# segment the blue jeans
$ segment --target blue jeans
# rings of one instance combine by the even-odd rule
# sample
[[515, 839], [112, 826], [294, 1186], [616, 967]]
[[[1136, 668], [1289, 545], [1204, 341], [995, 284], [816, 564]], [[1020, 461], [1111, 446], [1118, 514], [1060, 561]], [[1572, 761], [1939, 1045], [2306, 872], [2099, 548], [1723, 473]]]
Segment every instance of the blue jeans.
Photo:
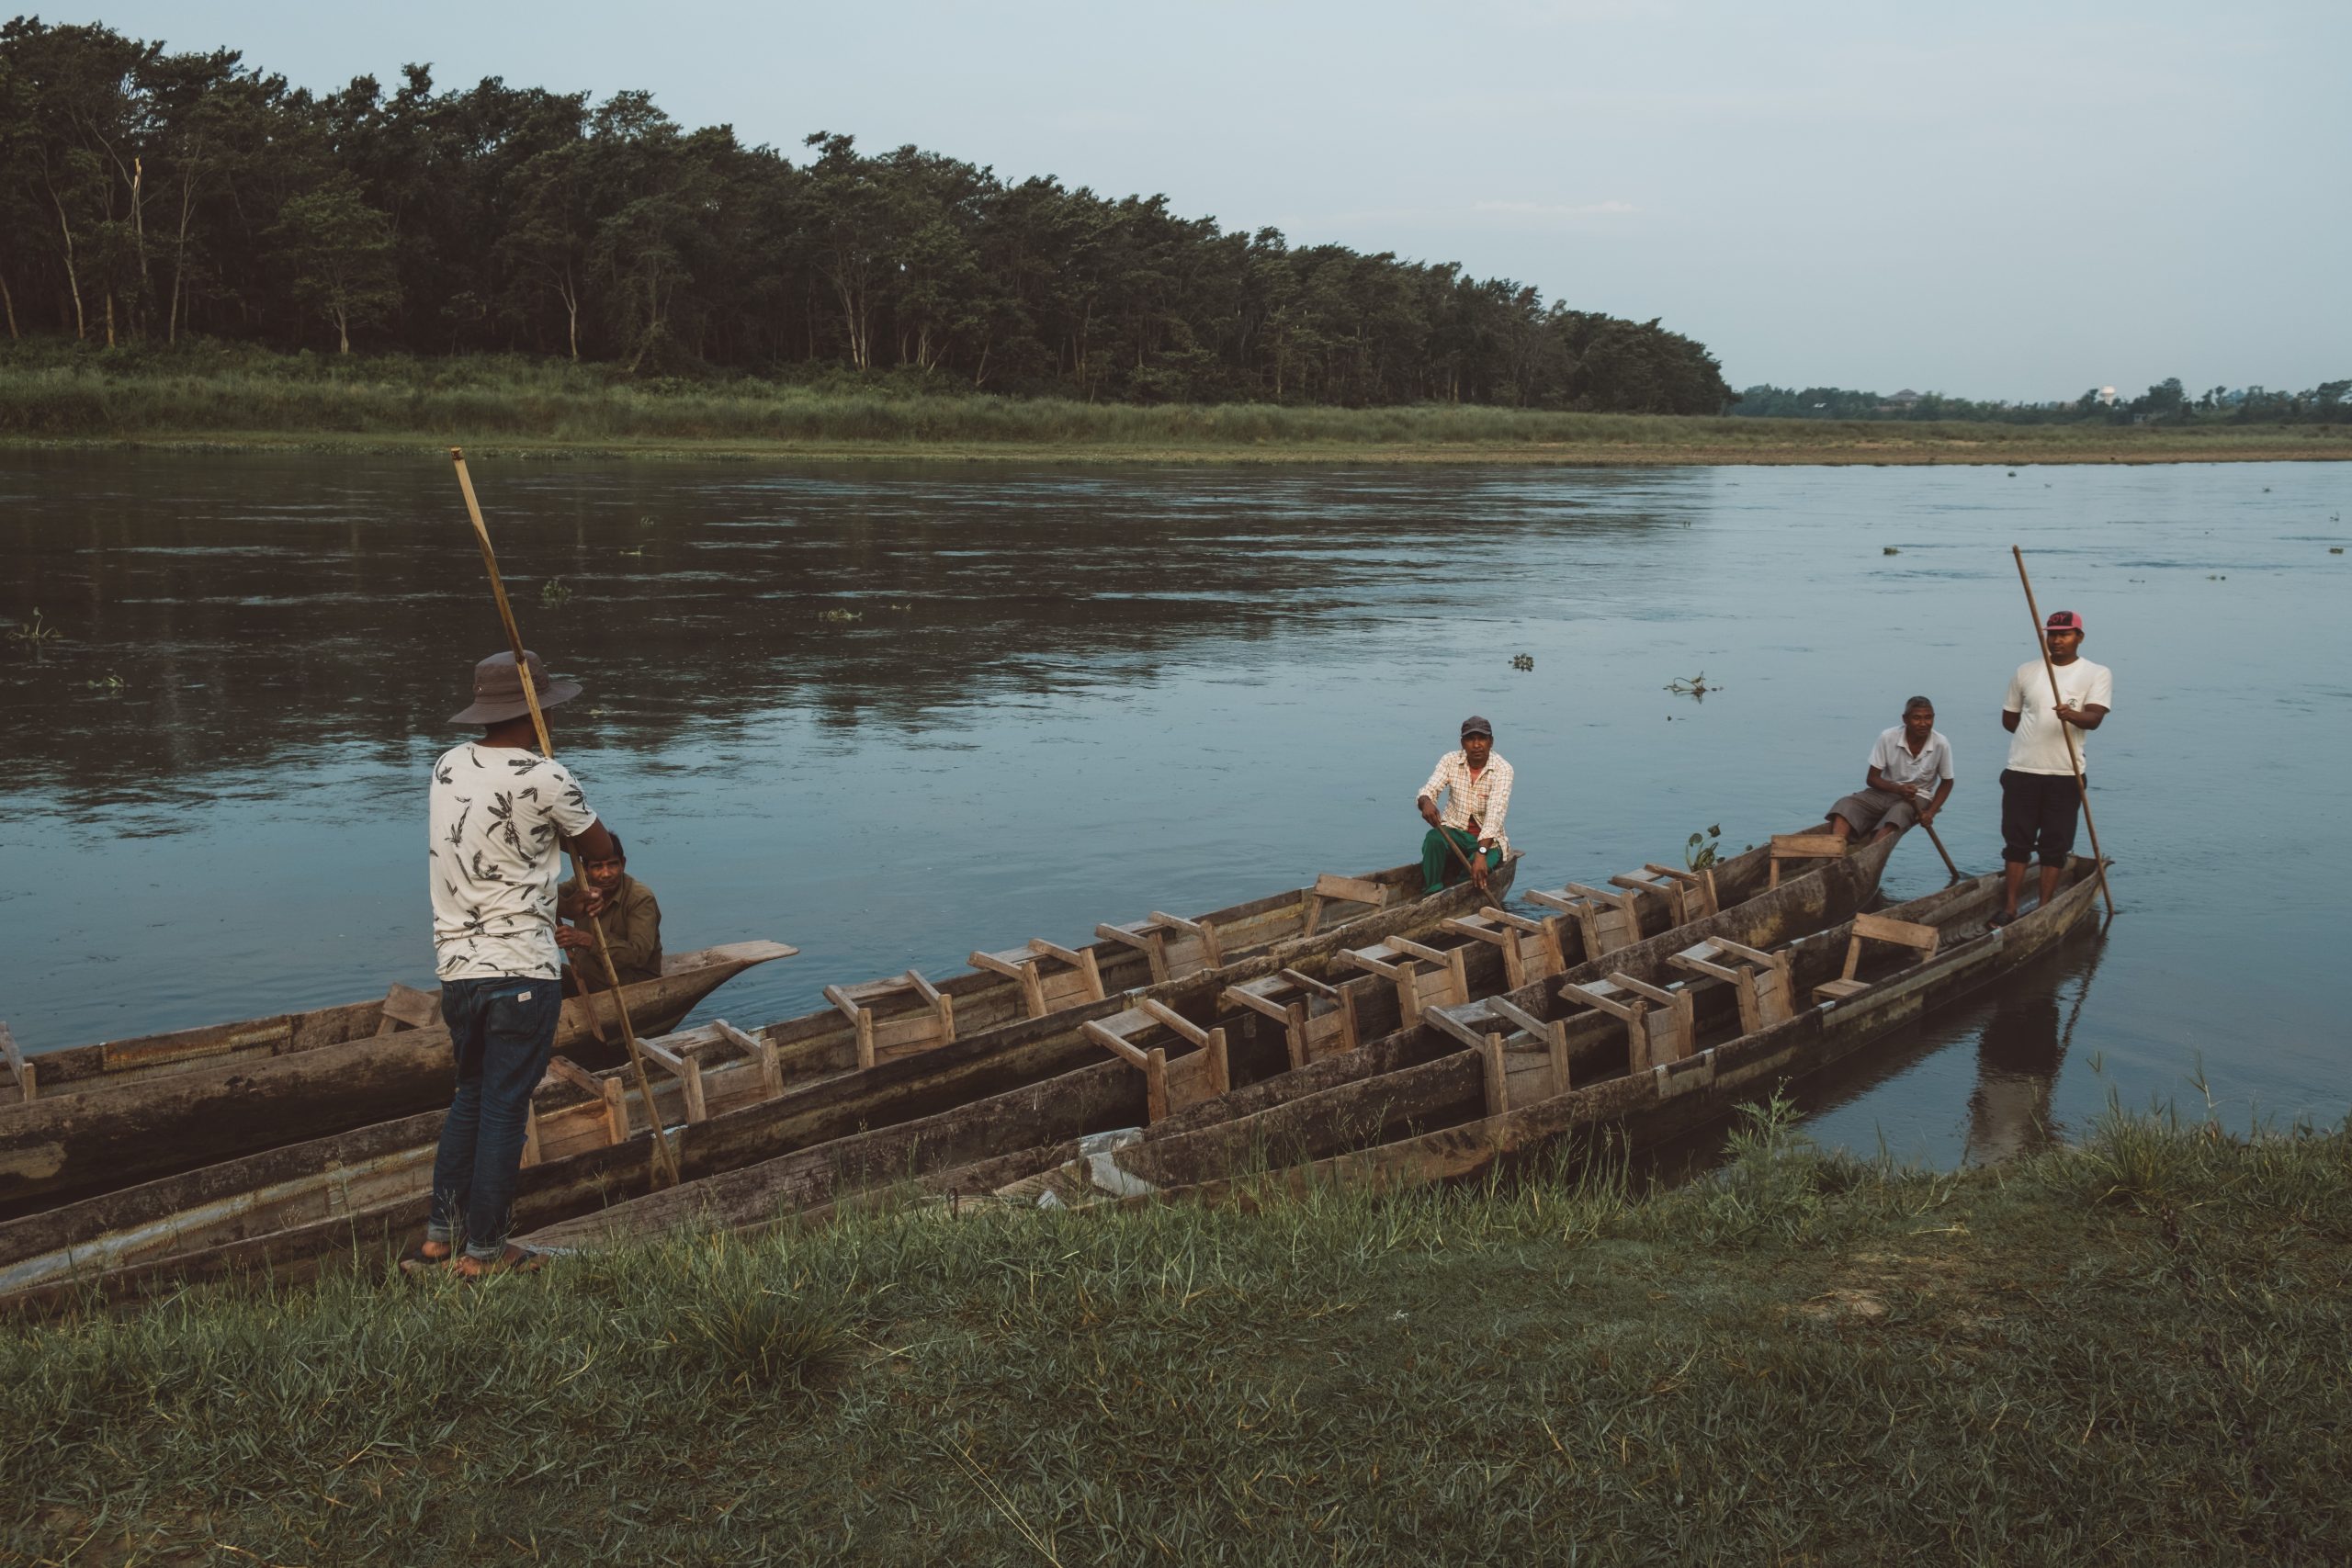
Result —
[[451, 1243], [460, 1219], [468, 1254], [484, 1263], [503, 1256], [532, 1093], [546, 1071], [561, 1009], [561, 983], [556, 978], [491, 977], [444, 982], [440, 1012], [451, 1033], [456, 1069], [456, 1092], [441, 1133], [435, 1167], [427, 1240]]

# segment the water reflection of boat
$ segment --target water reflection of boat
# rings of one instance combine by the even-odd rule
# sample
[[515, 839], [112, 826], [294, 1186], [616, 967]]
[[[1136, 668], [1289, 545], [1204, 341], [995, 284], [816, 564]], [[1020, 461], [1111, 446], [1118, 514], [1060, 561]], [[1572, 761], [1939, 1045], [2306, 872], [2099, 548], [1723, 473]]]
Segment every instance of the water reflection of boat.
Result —
[[2062, 1017], [2061, 994], [2055, 984], [2002, 997], [1979, 1036], [1977, 1079], [1970, 1097], [1964, 1159], [1971, 1164], [1988, 1165], [2046, 1150], [2060, 1142], [2063, 1130], [2052, 1115], [2052, 1092], [2071, 1036], [2103, 949], [2094, 949], [2076, 980], [2074, 998]]
[[[675, 1075], [659, 1080], [665, 1117], [684, 1120], [678, 1149], [689, 1183], [663, 1195], [685, 1213], [744, 1203], [763, 1213], [1142, 1119], [1155, 1100], [1202, 1093], [1199, 1068], [1229, 1042], [1232, 1081], [1282, 1074], [1304, 1057], [1326, 1066], [1453, 985], [1488, 995], [1531, 964], [1599, 977], [1623, 953], [1687, 945], [1695, 931], [1776, 942], [1843, 918], [1871, 897], [1892, 844], [1865, 849], [1773, 886], [1769, 851], [1758, 849], [1717, 867], [1713, 889], [1723, 909], [1673, 925], [1661, 913], [1690, 908], [1653, 877], [1631, 874], [1600, 898], [1644, 922], [1608, 939], [1630, 944], [1593, 964], [1583, 943], [1608, 923], [1580, 898], [1556, 917], [1497, 923], [1464, 887], [1368, 911], [1340, 907], [1317, 927], [1299, 894], [1287, 896], [1283, 927], [1259, 931], [1275, 943], [1251, 958], [1206, 968], [1192, 963], [1168, 980], [1033, 1017], [1000, 1023], [857, 1067], [854, 1037], [836, 1012], [730, 1034], [740, 1058], [702, 1072], [700, 1118]], [[165, 1280], [252, 1270], [299, 1278], [322, 1257], [370, 1247], [421, 1222], [435, 1117], [422, 1116], [188, 1173], [0, 1225], [0, 1295], [41, 1298], [92, 1284], [109, 1294], [137, 1292]], [[537, 1108], [543, 1159], [524, 1168], [515, 1203], [518, 1226], [543, 1226], [622, 1201], [646, 1168], [642, 1122], [614, 1138], [593, 1093], [568, 1098], [558, 1085]], [[1340, 954], [1359, 949], [1385, 966], [1384, 943], [1408, 958], [1424, 948], [1437, 960], [1395, 964], [1396, 975], [1351, 967]], [[941, 982], [946, 991], [1003, 978], [986, 974]], [[1133, 1056], [1106, 1036], [1142, 1043]]]

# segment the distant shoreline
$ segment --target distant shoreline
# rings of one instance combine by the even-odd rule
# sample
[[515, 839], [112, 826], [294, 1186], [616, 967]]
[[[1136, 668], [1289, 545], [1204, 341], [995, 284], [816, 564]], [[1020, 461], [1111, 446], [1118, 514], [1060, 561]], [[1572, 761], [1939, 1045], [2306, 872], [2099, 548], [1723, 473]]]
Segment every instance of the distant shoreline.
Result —
[[897, 378], [817, 386], [755, 380], [627, 379], [604, 367], [492, 357], [335, 361], [312, 357], [206, 364], [169, 356], [119, 365], [0, 353], [0, 449], [166, 452], [433, 453], [454, 444], [495, 457], [1184, 464], [1522, 465], [1565, 467], [2156, 463], [2352, 459], [2352, 424], [2139, 425], [1838, 421], [1564, 412], [1457, 404], [1353, 409], [1259, 404], [1136, 405], [931, 391]]
[[2029, 467], [2352, 460], [2352, 440], [2299, 441], [2290, 436], [2227, 443], [2178, 442], [2100, 447], [2089, 445], [1823, 442], [1722, 446], [1707, 443], [1378, 443], [1252, 444], [1245, 446], [883, 440], [861, 442], [646, 439], [628, 441], [491, 436], [475, 439], [455, 431], [354, 433], [206, 431], [62, 437], [0, 434], [0, 451], [106, 451], [191, 456], [268, 453], [322, 455], [401, 454], [439, 457], [453, 444], [477, 457], [537, 460], [940, 462], [1145, 466], [1360, 465], [1591, 468], [1660, 467]]

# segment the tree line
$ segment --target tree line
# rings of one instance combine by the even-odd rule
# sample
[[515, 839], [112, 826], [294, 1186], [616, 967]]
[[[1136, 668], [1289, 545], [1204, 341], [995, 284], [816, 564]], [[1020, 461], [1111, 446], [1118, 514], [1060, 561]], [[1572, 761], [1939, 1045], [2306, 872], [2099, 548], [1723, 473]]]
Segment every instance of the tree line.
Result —
[[1268, 400], [1354, 406], [1443, 401], [1619, 412], [1715, 413], [1734, 400], [1705, 346], [1659, 325], [1571, 309], [1517, 281], [1334, 245], [1294, 245], [1271, 227], [1246, 233], [1170, 211], [1164, 197], [1106, 197], [1044, 176], [1018, 180], [913, 146], [868, 154], [848, 135], [817, 132], [795, 156], [741, 142], [729, 127], [683, 128], [640, 91], [593, 98], [487, 79], [465, 91], [436, 91], [427, 66], [409, 65], [390, 91], [371, 76], [319, 95], [245, 64], [240, 51], [175, 52], [99, 26], [51, 26], [21, 16], [0, 28], [0, 312], [11, 339], [47, 333], [107, 346], [175, 344], [195, 334], [287, 348], [524, 352], [659, 374], [839, 367], [988, 390], [1141, 401]]
[[2091, 423], [2180, 424], [2218, 421], [2246, 423], [2352, 423], [2352, 378], [2327, 381], [2299, 392], [2274, 391], [2260, 386], [2233, 389], [2220, 385], [2192, 395], [2178, 378], [2167, 378], [2136, 397], [2102, 399], [2101, 389], [2089, 389], [2075, 400], [2036, 403], [1970, 400], [1937, 393], [1882, 395], [1878, 392], [1819, 387], [1796, 389], [1762, 384], [1742, 389], [1731, 412], [1745, 416], [1838, 420], [1981, 421], [2028, 424]]

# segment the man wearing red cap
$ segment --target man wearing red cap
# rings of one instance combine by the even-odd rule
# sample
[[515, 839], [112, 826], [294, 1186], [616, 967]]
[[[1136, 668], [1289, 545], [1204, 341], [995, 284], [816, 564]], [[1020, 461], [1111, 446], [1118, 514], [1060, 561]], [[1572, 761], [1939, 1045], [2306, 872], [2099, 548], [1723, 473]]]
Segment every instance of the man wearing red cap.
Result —
[[[2012, 735], [2007, 764], [2000, 778], [2006, 882], [2004, 908], [1991, 923], [2003, 926], [2017, 918], [2027, 863], [2038, 855], [2041, 863], [2040, 897], [2044, 904], [2053, 897], [2073, 844], [2080, 802], [2075, 778], [2078, 759], [2087, 783], [2086, 733], [2098, 728], [2111, 706], [2111, 671], [2078, 656], [2085, 631], [2081, 616], [2069, 610], [2050, 614], [2044, 627], [2050, 671], [2039, 658], [2022, 664], [2012, 677], [2003, 705], [2002, 724]], [[2058, 700], [2052, 701], [2051, 670], [2054, 671]]]

